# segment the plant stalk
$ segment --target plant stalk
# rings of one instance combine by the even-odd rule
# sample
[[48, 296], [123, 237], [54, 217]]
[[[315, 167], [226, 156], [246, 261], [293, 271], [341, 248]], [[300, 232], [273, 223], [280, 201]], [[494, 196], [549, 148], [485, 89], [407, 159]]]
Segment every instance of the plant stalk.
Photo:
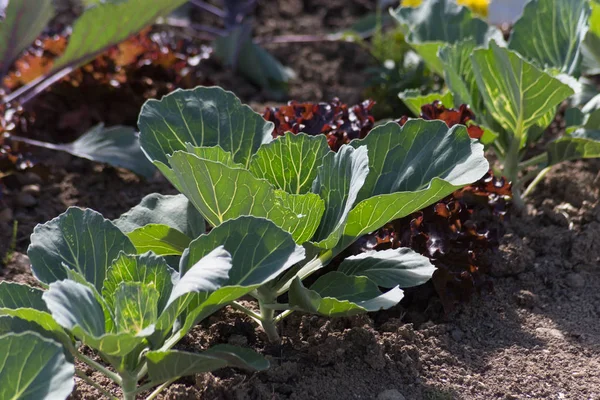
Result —
[[233, 308], [246, 314], [253, 319], [259, 324], [262, 324], [262, 316], [258, 314], [244, 306], [234, 301], [234, 302], [230, 303], [230, 306]]
[[100, 372], [107, 377], [117, 384], [121, 386], [122, 384], [122, 378], [117, 374], [107, 369], [107, 368], [88, 357], [78, 351], [74, 347], [69, 349], [73, 356], [79, 359], [94, 369]]
[[504, 174], [512, 184], [513, 203], [519, 212], [525, 208], [525, 204], [521, 196], [521, 189], [520, 187], [521, 183], [518, 179], [519, 169], [519, 154], [521, 138], [521, 134], [515, 134], [512, 140], [504, 161]]
[[523, 198], [527, 197], [533, 190], [543, 179], [548, 172], [549, 172], [552, 167], [553, 166], [548, 166], [540, 171], [539, 173], [527, 188], [523, 194]]
[[[260, 314], [261, 321], [260, 323], [266, 334], [270, 342], [277, 343], [281, 340], [277, 329], [275, 315], [275, 310], [265, 307], [265, 302], [259, 298], [259, 304], [261, 315]], [[274, 301], [269, 301], [270, 303]]]
[[543, 153], [522, 162], [518, 165], [519, 169], [521, 170], [528, 167], [540, 165], [538, 164], [546, 164], [548, 161], [548, 155], [547, 153]]
[[122, 383], [121, 386], [123, 393], [123, 400], [136, 400], [137, 386], [137, 378], [135, 374], [131, 374], [127, 372], [121, 374]]
[[176, 380], [178, 378], [174, 378], [172, 379], [167, 381], [162, 384], [153, 391], [146, 399], [147, 400], [152, 400], [156, 398], [160, 393], [163, 390]]

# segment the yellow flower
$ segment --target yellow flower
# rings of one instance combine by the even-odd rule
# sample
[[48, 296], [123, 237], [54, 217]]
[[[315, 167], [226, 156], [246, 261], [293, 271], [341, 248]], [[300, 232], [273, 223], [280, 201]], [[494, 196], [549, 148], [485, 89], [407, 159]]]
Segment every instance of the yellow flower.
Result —
[[[488, 12], [488, 7], [491, 0], [456, 0], [458, 4], [463, 5], [471, 9], [474, 13], [487, 18]], [[407, 7], [415, 7], [419, 6], [422, 2], [422, 0], [402, 0], [400, 5]]]

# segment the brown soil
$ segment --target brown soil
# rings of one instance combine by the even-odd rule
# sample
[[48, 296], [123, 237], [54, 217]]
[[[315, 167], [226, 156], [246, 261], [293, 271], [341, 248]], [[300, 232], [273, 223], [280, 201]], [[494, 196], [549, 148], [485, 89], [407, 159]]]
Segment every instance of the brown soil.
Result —
[[[162, 399], [496, 399], [600, 399], [600, 186], [600, 162], [594, 161], [566, 163], [554, 169], [534, 193], [526, 217], [512, 217], [498, 252], [489, 255], [494, 290], [458, 307], [453, 313], [416, 325], [406, 323], [408, 310], [399, 307], [387, 312], [352, 318], [331, 319], [293, 314], [281, 325], [282, 345], [267, 344], [265, 335], [243, 315], [226, 308], [202, 323], [178, 346], [196, 351], [218, 343], [247, 345], [267, 356], [273, 365], [269, 371], [251, 374], [229, 369], [182, 379], [169, 387]], [[36, 174], [21, 174], [8, 181], [3, 201], [11, 212], [0, 210], [0, 254], [5, 254], [9, 246], [12, 220], [19, 220], [15, 249], [0, 272], [0, 279], [34, 284], [25, 253], [33, 227], [58, 215], [71, 205], [94, 208], [111, 219], [138, 203], [143, 196], [151, 192], [174, 193], [169, 184], [160, 178], [145, 183], [129, 173], [60, 154], [41, 152], [36, 155], [46, 163]], [[362, 68], [368, 63], [368, 55], [349, 44], [324, 43], [318, 44], [269, 46], [275, 56], [294, 69], [300, 76], [291, 86], [290, 97], [300, 100], [328, 100], [335, 95], [350, 103], [361, 100]], [[369, 0], [298, 1], [279, 0], [259, 9], [257, 25], [260, 35], [332, 31], [347, 25], [373, 7]], [[264, 107], [266, 98], [244, 80], [219, 71], [212, 78], [216, 83], [234, 91], [257, 109]], [[99, 399], [99, 392], [78, 380], [73, 399]], [[84, 369], [95, 381], [110, 389], [108, 382]]]

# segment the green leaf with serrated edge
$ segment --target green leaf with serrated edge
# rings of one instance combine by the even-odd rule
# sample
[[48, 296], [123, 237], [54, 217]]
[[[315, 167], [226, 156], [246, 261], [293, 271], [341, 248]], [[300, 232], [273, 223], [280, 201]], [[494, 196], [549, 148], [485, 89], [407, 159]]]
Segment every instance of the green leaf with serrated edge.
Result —
[[225, 367], [234, 367], [259, 371], [269, 368], [269, 362], [263, 357], [251, 349], [238, 347], [230, 345], [223, 344], [212, 347], [201, 353], [193, 353], [174, 350], [162, 351], [151, 351], [145, 354], [148, 361], [148, 371], [150, 379], [157, 382], [164, 382], [179, 377], [195, 374], [213, 371]]
[[186, 152], [196, 155], [200, 158], [222, 163], [229, 167], [236, 168], [245, 168], [242, 164], [237, 163], [233, 161], [233, 154], [224, 150], [221, 146], [205, 147], [197, 147], [193, 146], [189, 143], [186, 143]]
[[408, 120], [402, 128], [396, 123], [391, 122], [374, 128], [366, 138], [353, 141], [349, 144], [355, 148], [366, 147], [368, 151], [369, 167], [369, 174], [358, 195], [358, 202], [376, 196], [399, 192], [415, 192], [428, 186], [432, 179], [440, 178], [455, 186], [462, 186], [477, 181], [489, 170], [489, 165], [483, 154], [483, 146], [470, 138], [465, 127], [459, 124], [449, 129], [445, 122], [437, 120], [428, 121], [420, 119]]
[[93, 284], [89, 283], [83, 276], [76, 271], [67, 268], [67, 275], [69, 280], [76, 282], [90, 289], [93, 293], [96, 300], [101, 306], [104, 313], [105, 327], [105, 332], [110, 332], [114, 330], [114, 309], [111, 304], [103, 297]]
[[290, 306], [296, 310], [332, 317], [347, 316], [355, 315], [367, 312], [372, 312], [392, 307], [399, 303], [403, 296], [403, 292], [397, 286], [385, 293], [381, 293], [374, 282], [365, 277], [348, 276], [342, 273], [334, 271], [326, 274], [321, 277], [308, 289], [304, 287], [299, 277], [295, 278], [291, 285], [288, 293]]
[[253, 155], [249, 169], [256, 177], [268, 180], [276, 188], [294, 194], [302, 194], [310, 191], [312, 183], [317, 175], [317, 168], [321, 165], [323, 158], [330, 151], [325, 135], [311, 136], [301, 133], [295, 135], [288, 131], [283, 137], [279, 137], [269, 143], [262, 145], [257, 152]]
[[232, 93], [217, 87], [198, 87], [192, 90], [177, 90], [159, 100], [148, 100], [142, 108], [138, 123], [141, 133], [140, 137], [141, 145], [148, 158], [156, 164], [168, 165], [167, 156], [178, 150], [186, 150], [186, 142], [198, 147], [221, 146], [224, 150], [234, 155], [234, 161], [242, 164], [247, 167], [250, 163], [251, 155], [256, 152], [261, 145], [272, 140], [273, 123], [266, 121], [249, 107], [241, 104], [240, 100]]
[[29, 47], [42, 32], [54, 15], [54, 9], [52, 4], [52, 0], [10, 0], [3, 11], [4, 18], [0, 24], [0, 79], [5, 76], [12, 64], [22, 51]]
[[30, 308], [46, 312], [48, 311], [42, 297], [44, 291], [27, 285], [14, 282], [2, 281], [0, 284], [0, 308], [16, 309], [19, 308]]
[[591, 12], [588, 0], [532, 0], [526, 4], [522, 15], [513, 26], [508, 47], [542, 68], [554, 69], [570, 75], [578, 75], [581, 54], [580, 47], [588, 29], [588, 22]]
[[54, 63], [53, 72], [68, 66], [75, 68], [85, 63], [109, 48], [123, 41], [141, 30], [145, 27], [154, 23], [157, 18], [167, 15], [186, 1], [184, 0], [155, 0], [151, 1], [143, 0], [125, 0], [118, 2], [102, 4], [88, 9], [76, 20], [73, 26], [73, 32], [70, 36], [68, 45], [65, 51]]
[[186, 195], [210, 224], [216, 226], [229, 219], [236, 218], [243, 215], [250, 215], [268, 218], [280, 226], [294, 226], [298, 216], [277, 202], [274, 189], [268, 181], [254, 177], [248, 170], [229, 167], [221, 163], [199, 158], [193, 154], [177, 151], [170, 157], [170, 163], [178, 183], [179, 190]]
[[206, 232], [206, 225], [204, 219], [194, 206], [183, 194], [173, 195], [165, 195], [154, 193], [144, 197], [140, 203], [112, 222], [125, 233], [131, 232], [137, 229], [150, 224], [159, 224], [166, 225], [181, 232], [192, 239]]
[[563, 161], [586, 158], [596, 158], [600, 157], [600, 130], [589, 130], [581, 128], [572, 133], [571, 135], [562, 137], [548, 144], [549, 162], [550, 165], [556, 164]]
[[64, 151], [79, 157], [102, 163], [106, 163], [115, 167], [119, 167], [128, 169], [137, 174], [149, 179], [154, 175], [156, 169], [151, 162], [147, 160], [140, 148], [138, 134], [134, 128], [126, 126], [116, 126], [105, 128], [101, 123], [85, 133], [73, 142], [65, 144], [52, 144], [50, 149]]
[[99, 290], [101, 290], [107, 269], [120, 252], [136, 254], [136, 250], [130, 240], [114, 225], [100, 214], [92, 210], [70, 207], [67, 211], [45, 224], [36, 226], [31, 237], [31, 243], [28, 249], [28, 255], [31, 261], [33, 274], [44, 284], [67, 278], [66, 268], [74, 269], [80, 273]]
[[171, 292], [165, 308], [159, 316], [156, 326], [158, 334], [163, 335], [172, 329], [175, 319], [184, 311], [195, 296], [206, 296], [220, 288], [227, 282], [232, 265], [232, 257], [222, 246], [218, 246], [211, 251], [199, 260], [183, 275], [181, 275], [175, 279], [173, 289]]
[[349, 276], [365, 276], [374, 282], [379, 286], [388, 288], [396, 286], [403, 288], [417, 286], [424, 283], [430, 279], [435, 269], [428, 258], [423, 256], [408, 248], [400, 248], [396, 249], [389, 249], [381, 251], [368, 251], [355, 256], [351, 256], [344, 259], [337, 270]]
[[118, 287], [114, 295], [115, 307], [115, 324], [117, 328], [117, 332], [128, 332], [136, 334], [141, 332], [157, 321], [159, 292], [152, 284], [144, 284], [140, 282], [121, 282]]
[[574, 93], [571, 88], [522, 59], [518, 54], [504, 48], [499, 47], [496, 43], [492, 42], [489, 49], [481, 49], [475, 50], [472, 56], [473, 67], [478, 85], [488, 111], [501, 126], [512, 135], [520, 135], [521, 147], [527, 143], [527, 130], [534, 125], [565, 99]]
[[183, 276], [187, 275], [189, 269], [218, 246], [222, 245], [232, 256], [232, 268], [229, 272], [229, 278], [224, 285], [231, 286], [251, 286], [260, 285], [274, 278], [304, 258], [304, 249], [296, 244], [290, 234], [278, 227], [271, 220], [247, 216], [228, 221], [212, 230], [209, 234], [203, 235], [193, 241], [181, 259], [180, 272]]
[[318, 168], [318, 174], [313, 183], [312, 191], [320, 196], [325, 202], [325, 212], [322, 218], [318, 229], [314, 236], [315, 246], [327, 249], [333, 248], [338, 243], [344, 229], [348, 215], [353, 206], [369, 172], [367, 149], [363, 147], [355, 149], [344, 144], [337, 153], [329, 153], [324, 157], [322, 165]]
[[418, 90], [414, 89], [409, 89], [400, 93], [399, 97], [414, 115], [419, 116], [421, 112], [421, 107], [424, 105], [430, 104], [436, 101], [441, 101], [442, 105], [448, 108], [452, 108], [454, 106], [453, 101], [453, 96], [451, 92], [441, 93], [432, 93], [425, 95]]
[[74, 387], [74, 377], [75, 370], [74, 365], [65, 358], [62, 345], [51, 339], [45, 338], [34, 332], [25, 332], [21, 333], [8, 333], [0, 336], [0, 399], [31, 399], [50, 400], [67, 399]]
[[148, 329], [137, 336], [130, 333], [110, 333], [105, 331], [105, 317], [102, 307], [95, 298], [93, 290], [82, 284], [69, 280], [51, 283], [48, 291], [44, 293], [43, 298], [55, 321], [78, 338], [85, 344], [100, 352], [110, 356], [126, 356], [144, 341], [144, 336], [150, 335], [152, 331]]
[[122, 253], [113, 263], [107, 273], [107, 276], [102, 289], [102, 295], [111, 308], [114, 308], [114, 303], [115, 293], [122, 282], [139, 282], [146, 286], [152, 286], [158, 291], [159, 295], [157, 301], [158, 311], [163, 310], [167, 302], [173, 287], [172, 280], [176, 273], [166, 262], [163, 258], [152, 253], [148, 253], [140, 255], [127, 255]]
[[128, 237], [136, 248], [138, 255], [150, 251], [162, 256], [169, 255], [181, 255], [190, 242], [191, 238], [179, 231], [166, 225], [158, 224], [150, 224], [128, 233]]
[[498, 29], [477, 18], [473, 18], [471, 12], [468, 8], [461, 6], [450, 0], [424, 0], [419, 7], [401, 7], [391, 12], [392, 16], [399, 22], [406, 36], [406, 40], [421, 56], [429, 67], [439, 75], [443, 75], [444, 69], [437, 55], [439, 48], [448, 43], [452, 44], [472, 37], [478, 46], [485, 44], [491, 39], [502, 40], [502, 34]]
[[291, 234], [297, 244], [303, 244], [312, 238], [318, 227], [325, 210], [324, 202], [318, 195], [313, 193], [295, 194], [290, 194], [280, 190], [276, 190], [275, 195], [281, 205], [292, 212], [297, 217], [285, 220], [280, 227]]

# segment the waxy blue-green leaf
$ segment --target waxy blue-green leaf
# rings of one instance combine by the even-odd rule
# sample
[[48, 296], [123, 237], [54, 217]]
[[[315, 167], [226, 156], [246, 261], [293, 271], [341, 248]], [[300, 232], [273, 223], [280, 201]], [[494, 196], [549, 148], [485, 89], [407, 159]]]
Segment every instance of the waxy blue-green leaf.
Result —
[[7, 399], [56, 400], [67, 399], [74, 387], [74, 377], [75, 369], [73, 364], [67, 360], [63, 352], [62, 345], [51, 339], [45, 338], [34, 332], [23, 332], [21, 333], [9, 333], [0, 335], [0, 399]]
[[154, 287], [159, 293], [159, 299], [157, 300], [158, 310], [160, 311], [165, 307], [173, 287], [172, 278], [177, 273], [170, 267], [169, 267], [163, 258], [150, 253], [139, 255], [128, 255], [122, 253], [113, 263], [108, 271], [107, 276], [102, 289], [102, 296], [112, 309], [114, 307], [115, 293], [122, 282], [138, 282], [148, 286]]
[[121, 282], [114, 293], [115, 315], [115, 325], [118, 332], [128, 332], [137, 334], [157, 322], [158, 312], [159, 291], [152, 285], [144, 284], [140, 282]]
[[291, 194], [277, 189], [275, 193], [277, 199], [282, 206], [291, 211], [296, 218], [289, 218], [280, 223], [281, 228], [291, 233], [295, 242], [299, 244], [303, 244], [312, 238], [318, 227], [325, 210], [324, 202], [319, 195], [313, 193], [295, 194]]
[[255, 286], [260, 285], [274, 278], [304, 258], [304, 249], [296, 244], [290, 234], [278, 227], [270, 220], [248, 216], [244, 216], [233, 220], [230, 220], [215, 228], [209, 233], [194, 240], [182, 258], [180, 266], [180, 273], [185, 276], [189, 269], [218, 246], [222, 245], [232, 256], [232, 268], [229, 272], [229, 278], [224, 285], [231, 286]]
[[256, 177], [266, 179], [276, 188], [292, 194], [302, 194], [310, 191], [312, 183], [317, 175], [318, 167], [322, 164], [323, 158], [330, 151], [325, 135], [311, 136], [301, 133], [295, 135], [288, 131], [284, 136], [276, 139], [269, 143], [262, 145], [252, 158], [249, 169]]
[[143, 334], [136, 335], [128, 332], [114, 333], [105, 330], [114, 323], [106, 323], [103, 308], [96, 298], [93, 290], [83, 284], [68, 280], [52, 282], [48, 291], [44, 293], [43, 298], [55, 321], [65, 329], [69, 331], [87, 345], [107, 355], [114, 356], [124, 356], [128, 354], [141, 344], [146, 336], [151, 334], [152, 330], [147, 329]]
[[591, 12], [589, 0], [531, 0], [526, 4], [522, 16], [513, 26], [508, 47], [522, 55], [526, 59], [533, 62], [540, 67], [571, 75], [578, 75], [581, 56], [581, 44], [588, 30], [588, 22]]
[[448, 43], [453, 44], [472, 37], [478, 45], [484, 45], [491, 39], [502, 40], [502, 35], [500, 31], [479, 18], [474, 18], [468, 8], [457, 5], [453, 0], [424, 0], [419, 7], [400, 7], [392, 12], [392, 16], [399, 22], [405, 34], [407, 42], [419, 53], [431, 70], [440, 75], [444, 74], [444, 68], [437, 55], [439, 48]]
[[348, 316], [385, 309], [395, 306], [403, 298], [403, 291], [396, 287], [387, 292], [382, 294], [374, 282], [365, 277], [350, 276], [334, 271], [322, 276], [308, 289], [304, 287], [299, 277], [295, 278], [289, 289], [289, 303], [292, 309], [331, 317]]
[[55, 61], [53, 68], [54, 71], [67, 67], [75, 68], [85, 63], [109, 48], [123, 41], [141, 30], [145, 27], [154, 23], [156, 19], [169, 13], [185, 2], [185, 0], [122, 0], [124, 1], [106, 3], [88, 9], [75, 21], [66, 51]]
[[269, 368], [269, 362], [263, 357], [251, 349], [243, 348], [230, 345], [220, 344], [212, 347], [201, 353], [193, 353], [174, 350], [162, 351], [151, 351], [145, 354], [148, 361], [148, 370], [149, 376], [152, 381], [161, 382], [184, 376], [208, 372], [225, 367], [234, 367], [259, 371]]
[[381, 251], [373, 251], [365, 252], [355, 256], [350, 256], [343, 260], [338, 269], [338, 271], [349, 276], [364, 276], [368, 278], [379, 286], [389, 288], [396, 286], [403, 288], [417, 286], [424, 283], [430, 279], [435, 269], [428, 258], [423, 256], [409, 248], [400, 248], [396, 249], [389, 249]]
[[144, 226], [152, 224], [159, 224], [168, 226], [178, 231], [191, 238], [194, 238], [206, 232], [206, 225], [204, 219], [194, 206], [183, 194], [173, 195], [165, 195], [154, 193], [144, 197], [140, 203], [112, 222], [125, 233], [129, 233]]
[[196, 155], [200, 158], [222, 163], [229, 167], [236, 168], [244, 168], [244, 165], [237, 163], [233, 160], [233, 153], [223, 150], [222, 146], [202, 147], [196, 147], [190, 144], [191, 143], [186, 143], [186, 152]]
[[0, 311], [0, 319], [3, 327], [0, 330], [0, 334], [8, 332], [16, 332], [33, 331], [39, 333], [44, 337], [51, 338], [67, 346], [72, 345], [72, 341], [70, 337], [59, 324], [55, 321], [50, 313], [30, 308], [22, 308], [14, 309], [2, 308]]
[[29, 308], [45, 312], [49, 311], [48, 310], [42, 298], [44, 291], [27, 285], [14, 282], [2, 281], [0, 284], [0, 308], [16, 309], [21, 308]]
[[315, 245], [321, 248], [329, 249], [334, 247], [339, 241], [343, 232], [348, 216], [369, 173], [369, 159], [366, 147], [354, 148], [347, 146], [342, 146], [337, 153], [329, 153], [324, 157], [322, 165], [318, 168], [318, 174], [313, 183], [312, 191], [320, 196], [325, 202], [325, 211], [314, 237]]
[[248, 167], [252, 156], [262, 144], [272, 141], [273, 123], [265, 121], [260, 114], [255, 113], [250, 107], [241, 104], [240, 100], [232, 93], [217, 87], [198, 87], [192, 90], [177, 90], [159, 100], [148, 100], [142, 108], [138, 123], [141, 132], [140, 139], [142, 148], [151, 161], [168, 166], [167, 156], [179, 150], [185, 151], [187, 142], [197, 147], [221, 146], [224, 150], [234, 155], [234, 161]]
[[388, 222], [408, 215], [450, 194], [458, 188], [478, 180], [488, 171], [489, 165], [483, 154], [483, 145], [470, 139], [464, 126], [457, 125], [449, 129], [443, 121], [428, 121], [417, 119], [408, 121], [402, 128], [393, 122], [377, 127], [364, 139], [351, 141], [351, 146], [368, 148], [369, 174], [358, 196], [359, 202], [349, 213], [344, 231], [344, 237], [339, 248], [343, 248], [363, 234], [376, 230]]
[[600, 3], [594, 1], [590, 1], [591, 13], [589, 21], [589, 29], [585, 37], [581, 47], [582, 58], [581, 67], [581, 73], [591, 76], [600, 74]]
[[421, 112], [421, 107], [424, 105], [430, 104], [435, 101], [439, 101], [446, 107], [451, 109], [454, 105], [452, 92], [440, 93], [432, 93], [425, 95], [418, 90], [414, 89], [409, 89], [400, 93], [399, 97], [415, 116], [419, 116]]
[[489, 114], [508, 132], [520, 140], [523, 147], [527, 141], [526, 131], [558, 106], [561, 102], [574, 93], [570, 87], [537, 68], [524, 60], [516, 53], [501, 47], [492, 42], [489, 49], [476, 49], [472, 56], [473, 68], [477, 82]]
[[54, 15], [53, 0], [10, 0], [4, 11], [4, 18], [0, 24], [0, 78], [4, 77], [15, 60], [21, 53], [24, 50], [32, 44], [42, 32]]
[[70, 207], [67, 211], [45, 224], [36, 226], [31, 237], [31, 243], [28, 249], [28, 255], [31, 261], [33, 274], [42, 282], [49, 283], [67, 278], [67, 269], [73, 269], [82, 275], [100, 291], [104, 281], [108, 267], [121, 251], [131, 254], [135, 254], [136, 250], [130, 240], [114, 225], [100, 214], [92, 210]]
[[186, 235], [179, 231], [166, 225], [158, 224], [150, 224], [128, 233], [127, 235], [135, 247], [138, 254], [140, 254], [151, 251], [160, 256], [175, 255], [181, 255], [188, 246], [192, 239]]
[[485, 111], [482, 99], [478, 89], [470, 57], [476, 47], [475, 40], [468, 39], [463, 41], [443, 46], [439, 51], [439, 57], [444, 67], [444, 79], [450, 90], [453, 95], [454, 105], [459, 107], [462, 103], [469, 105], [479, 118], [479, 111]]

